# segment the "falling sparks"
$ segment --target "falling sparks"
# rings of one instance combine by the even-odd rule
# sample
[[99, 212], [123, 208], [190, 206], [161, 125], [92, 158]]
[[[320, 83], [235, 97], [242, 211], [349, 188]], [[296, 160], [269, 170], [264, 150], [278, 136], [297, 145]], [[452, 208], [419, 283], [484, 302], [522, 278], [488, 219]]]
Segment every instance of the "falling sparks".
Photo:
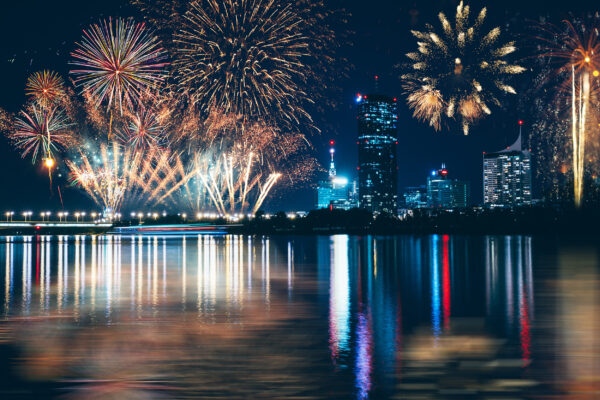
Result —
[[559, 75], [568, 76], [559, 88], [559, 95], [567, 99], [570, 105], [572, 160], [572, 167], [574, 190], [574, 202], [577, 208], [583, 204], [586, 156], [585, 148], [587, 136], [591, 134], [594, 124], [590, 123], [597, 117], [596, 109], [600, 99], [598, 95], [600, 88], [599, 82], [593, 78], [600, 75], [597, 71], [600, 67], [600, 44], [597, 21], [593, 26], [586, 26], [582, 23], [565, 21], [566, 29], [561, 29], [548, 24], [541, 27], [543, 34], [540, 39], [543, 44], [541, 55], [559, 63], [555, 73]]
[[487, 33], [481, 29], [486, 15], [485, 7], [479, 14], [472, 26], [469, 26], [470, 7], [461, 1], [457, 9], [454, 27], [443, 13], [439, 14], [443, 34], [439, 35], [431, 28], [430, 32], [411, 31], [418, 40], [418, 52], [407, 53], [412, 71], [402, 75], [403, 84], [407, 97], [407, 102], [415, 118], [427, 122], [436, 130], [441, 130], [443, 116], [450, 119], [456, 116], [460, 118], [464, 133], [468, 135], [469, 127], [491, 111], [487, 104], [500, 105], [500, 94], [505, 93], [516, 94], [516, 89], [504, 82], [509, 76], [523, 72], [525, 68], [507, 63], [504, 58], [517, 50], [513, 42], [505, 44], [499, 43], [500, 29], [495, 27]]

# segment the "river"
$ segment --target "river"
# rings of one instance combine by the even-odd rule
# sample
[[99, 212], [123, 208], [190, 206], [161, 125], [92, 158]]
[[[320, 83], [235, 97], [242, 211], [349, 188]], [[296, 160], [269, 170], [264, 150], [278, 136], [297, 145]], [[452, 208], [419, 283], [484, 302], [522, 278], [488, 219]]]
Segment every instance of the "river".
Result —
[[127, 399], [223, 398], [350, 399], [586, 398], [600, 397], [600, 242], [543, 236], [271, 236], [104, 236], [20, 236], [0, 238], [0, 398]]

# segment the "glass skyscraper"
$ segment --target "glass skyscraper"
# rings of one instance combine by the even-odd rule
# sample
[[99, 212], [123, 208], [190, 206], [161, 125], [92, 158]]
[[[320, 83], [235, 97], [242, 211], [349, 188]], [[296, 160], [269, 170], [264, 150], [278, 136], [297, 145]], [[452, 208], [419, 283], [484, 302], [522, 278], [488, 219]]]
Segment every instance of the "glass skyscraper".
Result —
[[509, 207], [526, 205], [531, 204], [532, 198], [531, 157], [530, 152], [522, 150], [521, 137], [520, 133], [518, 139], [510, 146], [505, 150], [492, 153], [484, 153], [483, 158], [483, 193], [484, 205], [491, 207]]
[[371, 95], [357, 96], [358, 110], [358, 165], [359, 199], [360, 207], [373, 212], [397, 213], [397, 163], [396, 156], [397, 134], [397, 115], [395, 99], [382, 95]]
[[433, 208], [451, 209], [458, 208], [464, 208], [468, 206], [469, 202], [469, 183], [462, 181], [448, 178], [448, 171], [443, 164], [442, 168], [436, 171], [432, 171], [431, 175], [427, 178], [427, 201], [428, 207]]

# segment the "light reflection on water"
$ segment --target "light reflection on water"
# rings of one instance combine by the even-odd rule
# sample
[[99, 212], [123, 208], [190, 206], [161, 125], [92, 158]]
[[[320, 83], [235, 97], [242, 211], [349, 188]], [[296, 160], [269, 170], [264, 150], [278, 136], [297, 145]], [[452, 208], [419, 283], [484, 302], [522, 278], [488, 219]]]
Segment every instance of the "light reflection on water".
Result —
[[19, 397], [117, 398], [202, 396], [228, 398], [381, 398], [423, 396], [428, 398], [506, 396], [586, 393], [597, 391], [600, 371], [598, 248], [594, 246], [575, 247], [549, 239], [520, 236], [455, 237], [446, 235], [381, 237], [339, 235], [330, 237], [200, 236], [194, 237], [110, 236], [8, 237], [0, 244], [3, 318], [0, 324], [3, 380], [0, 395], [19, 393]]

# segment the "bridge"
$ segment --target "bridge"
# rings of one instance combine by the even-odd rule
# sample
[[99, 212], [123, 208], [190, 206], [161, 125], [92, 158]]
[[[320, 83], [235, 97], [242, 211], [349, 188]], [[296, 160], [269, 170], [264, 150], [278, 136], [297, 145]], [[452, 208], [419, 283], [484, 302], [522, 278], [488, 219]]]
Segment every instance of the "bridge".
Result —
[[10, 221], [8, 222], [0, 222], [0, 234], [42, 234], [67, 233], [100, 233], [109, 230], [113, 225], [112, 223], [100, 222], [45, 221]]

